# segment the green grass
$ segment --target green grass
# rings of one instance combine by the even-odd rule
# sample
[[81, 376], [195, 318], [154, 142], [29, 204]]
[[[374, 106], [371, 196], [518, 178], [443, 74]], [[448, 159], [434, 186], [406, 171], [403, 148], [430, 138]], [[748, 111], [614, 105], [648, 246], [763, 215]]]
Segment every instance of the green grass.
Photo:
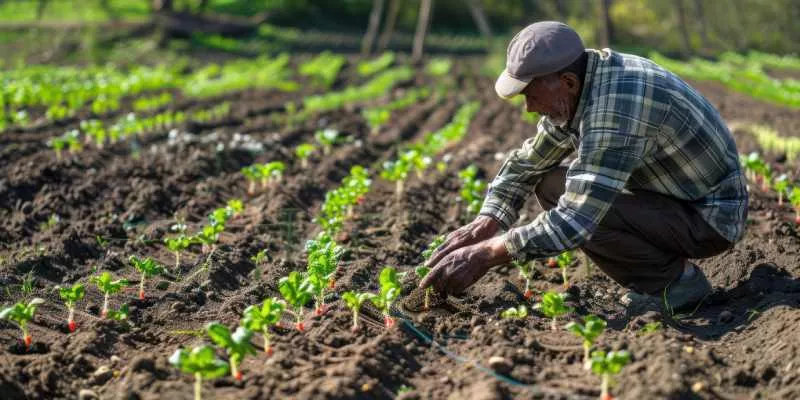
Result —
[[[51, 0], [47, 5], [39, 21], [51, 23], [94, 22], [106, 22], [111, 20], [113, 14], [117, 19], [128, 21], [146, 19], [150, 14], [148, 2], [143, 0], [108, 0], [110, 13], [102, 8], [100, 0]], [[37, 1], [7, 1], [0, 3], [0, 23], [11, 23], [36, 22]]]

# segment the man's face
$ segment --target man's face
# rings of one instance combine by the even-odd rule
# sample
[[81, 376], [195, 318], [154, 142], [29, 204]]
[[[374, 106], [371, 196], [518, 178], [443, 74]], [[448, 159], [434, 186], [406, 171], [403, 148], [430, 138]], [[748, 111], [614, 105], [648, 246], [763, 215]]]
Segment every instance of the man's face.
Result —
[[577, 104], [580, 87], [580, 83], [574, 73], [565, 73], [560, 75], [554, 74], [536, 78], [531, 81], [521, 93], [525, 96], [526, 104], [526, 108], [528, 112], [535, 112], [548, 117], [556, 126], [564, 126], [574, 114]]

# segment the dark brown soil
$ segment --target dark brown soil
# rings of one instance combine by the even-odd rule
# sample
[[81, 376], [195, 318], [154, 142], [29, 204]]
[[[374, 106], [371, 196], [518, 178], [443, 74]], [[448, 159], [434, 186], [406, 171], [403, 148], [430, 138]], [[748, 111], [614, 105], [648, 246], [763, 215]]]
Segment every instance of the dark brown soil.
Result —
[[[313, 220], [328, 189], [334, 188], [352, 165], [361, 164], [376, 170], [379, 162], [393, 157], [400, 142], [414, 141], [447, 123], [463, 100], [461, 93], [423, 102], [395, 113], [389, 126], [373, 137], [357, 109], [326, 113], [288, 130], [271, 122], [268, 104], [285, 102], [285, 96], [268, 91], [229, 96], [235, 107], [231, 117], [191, 129], [192, 134], [173, 144], [165, 132], [141, 139], [139, 158], [132, 158], [127, 143], [100, 150], [91, 147], [58, 163], [42, 139], [61, 133], [65, 127], [4, 134], [2, 160], [0, 167], [0, 257], [1, 302], [7, 304], [27, 296], [21, 289], [26, 273], [33, 277], [32, 295], [47, 299], [31, 326], [35, 346], [26, 355], [18, 343], [19, 330], [3, 320], [0, 324], [0, 391], [2, 399], [77, 398], [80, 390], [91, 390], [102, 398], [190, 399], [193, 379], [169, 366], [166, 359], [176, 348], [207, 342], [199, 332], [211, 320], [234, 326], [245, 307], [277, 294], [277, 280], [291, 271], [304, 269], [303, 242], [317, 233]], [[581, 342], [566, 331], [549, 331], [549, 321], [535, 314], [523, 320], [498, 320], [499, 311], [524, 301], [517, 272], [509, 265], [496, 268], [463, 295], [427, 312], [410, 313], [391, 331], [369, 320], [363, 332], [350, 333], [350, 314], [335, 297], [327, 315], [309, 318], [306, 333], [280, 329], [273, 337], [275, 352], [270, 358], [261, 353], [244, 361], [242, 383], [227, 377], [203, 384], [206, 398], [234, 399], [295, 398], [395, 398], [403, 385], [414, 389], [399, 396], [405, 399], [598, 398], [600, 380], [581, 369]], [[717, 290], [695, 314], [663, 319], [655, 314], [628, 319], [618, 300], [625, 291], [597, 271], [589, 277], [579, 262], [572, 269], [571, 303], [578, 311], [566, 319], [591, 313], [607, 318], [610, 327], [597, 346], [608, 349], [630, 349], [634, 361], [623, 371], [614, 390], [620, 399], [669, 399], [800, 398], [800, 245], [800, 237], [789, 208], [777, 208], [776, 199], [754, 192], [747, 237], [725, 254], [699, 262]], [[377, 179], [340, 239], [349, 251], [338, 273], [335, 291], [377, 289], [377, 271], [389, 264], [409, 272], [421, 261], [421, 251], [435, 234], [448, 232], [468, 220], [457, 200], [459, 183], [454, 172], [474, 162], [488, 179], [500, 168], [495, 153], [508, 151], [536, 132], [534, 126], [519, 119], [519, 110], [494, 97], [492, 79], [470, 78], [482, 103], [465, 139], [445, 151], [454, 156], [447, 173], [410, 178], [403, 198], [395, 198], [393, 184]], [[126, 263], [128, 255], [151, 256], [170, 266], [175, 258], [160, 244], [176, 214], [185, 218], [192, 231], [204, 223], [206, 214], [232, 198], [244, 198], [245, 214], [232, 221], [211, 258], [194, 249], [184, 256], [180, 269], [149, 282], [146, 300], [135, 300], [135, 289], [112, 300], [113, 305], [130, 304], [132, 327], [98, 319], [101, 295], [92, 287], [77, 308], [78, 331], [65, 334], [66, 311], [52, 287], [86, 281], [94, 271], [109, 270], [138, 284], [138, 277]], [[779, 128], [797, 127], [797, 113], [741, 97], [713, 85], [697, 84], [728, 118], [774, 123]], [[353, 136], [354, 142], [337, 146], [330, 157], [312, 159], [312, 171], [302, 171], [290, 152], [294, 145], [311, 139], [319, 127], [335, 127]], [[273, 160], [288, 162], [283, 185], [248, 198], [240, 167]], [[534, 285], [539, 290], [562, 287], [558, 271], [541, 268]], [[235, 133], [246, 133], [265, 146], [261, 154], [230, 146]], [[505, 357], [511, 364], [504, 376], [490, 374], [487, 363], [492, 356]], [[638, 332], [646, 322], [663, 321], [664, 329], [648, 335]], [[249, 257], [266, 247], [270, 260], [255, 266]], [[48, 230], [39, 225], [55, 212], [61, 221]], [[537, 211], [532, 201], [523, 218], [530, 221]], [[211, 267], [199, 269], [208, 258]]]

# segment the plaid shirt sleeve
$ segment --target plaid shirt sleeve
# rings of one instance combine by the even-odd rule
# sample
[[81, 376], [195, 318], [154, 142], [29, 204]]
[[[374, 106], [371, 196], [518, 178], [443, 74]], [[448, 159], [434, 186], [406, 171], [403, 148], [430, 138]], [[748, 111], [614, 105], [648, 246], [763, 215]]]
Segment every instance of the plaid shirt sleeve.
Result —
[[590, 236], [608, 211], [617, 195], [622, 191], [632, 172], [639, 166], [648, 147], [648, 122], [641, 120], [636, 116], [661, 111], [663, 104], [653, 107], [654, 102], [641, 96], [619, 96], [615, 94], [607, 94], [596, 99], [593, 105], [583, 113], [581, 124], [581, 138], [577, 156], [568, 169], [565, 190], [556, 207], [541, 214], [529, 224], [515, 228], [506, 233], [506, 246], [512, 256], [519, 258], [553, 256], [565, 250], [577, 247]]
[[546, 172], [557, 166], [568, 155], [574, 151], [577, 139], [565, 130], [555, 126], [546, 118], [541, 118], [537, 125], [538, 131], [535, 137], [527, 139], [521, 147], [510, 152], [507, 158], [489, 187], [488, 193], [479, 214], [492, 217], [499, 222], [503, 230], [507, 230], [519, 219], [519, 210], [535, 186]]

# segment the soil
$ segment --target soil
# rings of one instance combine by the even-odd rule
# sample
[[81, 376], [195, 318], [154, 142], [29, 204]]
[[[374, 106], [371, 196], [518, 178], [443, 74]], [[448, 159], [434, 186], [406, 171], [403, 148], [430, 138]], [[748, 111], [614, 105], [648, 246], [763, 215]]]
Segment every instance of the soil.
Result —
[[[466, 96], [456, 91], [395, 112], [389, 124], [376, 136], [371, 136], [358, 108], [325, 113], [289, 129], [268, 118], [288, 99], [298, 100], [309, 91], [292, 94], [254, 91], [224, 97], [233, 103], [232, 115], [209, 124], [182, 127], [175, 138], [162, 131], [139, 139], [139, 156], [132, 157], [129, 142], [99, 150], [90, 145], [82, 152], [58, 162], [43, 141], [72, 126], [49, 127], [0, 135], [0, 220], [0, 283], [0, 304], [35, 296], [47, 299], [30, 326], [34, 344], [27, 353], [19, 343], [19, 330], [0, 320], [0, 390], [3, 399], [78, 398], [79, 394], [122, 399], [190, 399], [193, 378], [174, 369], [166, 360], [179, 347], [205, 343], [201, 329], [212, 320], [235, 326], [244, 308], [276, 294], [278, 278], [305, 267], [303, 243], [319, 230], [312, 221], [329, 189], [335, 188], [352, 165], [366, 165], [374, 171], [382, 161], [393, 158], [400, 142], [413, 142], [448, 122]], [[273, 336], [274, 352], [269, 358], [262, 352], [244, 361], [242, 382], [226, 377], [203, 383], [206, 398], [233, 399], [293, 398], [334, 399], [478, 399], [519, 398], [578, 399], [599, 397], [600, 379], [583, 370], [581, 342], [565, 330], [549, 331], [550, 321], [534, 313], [524, 320], [499, 320], [499, 311], [524, 302], [521, 280], [513, 266], [497, 267], [462, 296], [436, 300], [429, 311], [397, 304], [402, 315], [394, 329], [386, 329], [375, 312], [363, 311], [364, 329], [351, 333], [351, 314], [334, 295], [326, 315], [308, 317], [305, 333], [279, 328]], [[630, 349], [634, 359], [618, 377], [614, 391], [620, 399], [671, 399], [800, 398], [800, 276], [800, 235], [789, 207], [778, 207], [775, 198], [753, 191], [747, 236], [729, 252], [698, 262], [716, 290], [696, 312], [666, 318], [654, 313], [628, 317], [618, 301], [625, 291], [595, 269], [591, 276], [580, 262], [571, 267], [570, 305], [577, 310], [562, 322], [590, 313], [606, 317], [610, 326], [597, 345], [600, 349]], [[409, 178], [403, 197], [396, 198], [393, 185], [378, 178], [338, 240], [349, 250], [337, 274], [335, 292], [377, 289], [377, 273], [387, 264], [409, 272], [421, 261], [421, 252], [434, 235], [449, 232], [469, 220], [457, 199], [459, 184], [455, 171], [474, 162], [489, 180], [499, 167], [498, 157], [535, 133], [535, 126], [521, 120], [518, 109], [494, 97], [492, 80], [466, 74], [479, 64], [467, 59], [454, 70], [475, 90], [465, 95], [482, 103], [464, 140], [444, 151], [453, 156], [447, 172]], [[67, 334], [66, 313], [53, 286], [84, 282], [96, 271], [107, 270], [138, 285], [139, 276], [126, 264], [128, 255], [150, 256], [171, 267], [169, 273], [147, 283], [147, 298], [139, 300], [134, 289], [112, 299], [112, 306], [130, 304], [130, 325], [98, 318], [102, 296], [92, 287], [76, 310], [77, 332]], [[192, 231], [205, 222], [206, 215], [232, 198], [244, 198], [245, 212], [229, 224], [218, 248], [210, 256], [192, 248], [176, 269], [174, 256], [160, 243], [177, 216], [183, 218]], [[798, 127], [796, 112], [743, 97], [710, 84], [696, 84], [728, 117], [775, 124], [779, 131]], [[293, 146], [312, 139], [315, 129], [334, 126], [354, 139], [336, 147], [330, 156], [311, 159], [312, 171], [302, 170], [292, 155]], [[288, 167], [282, 184], [248, 197], [239, 169], [251, 162], [285, 161]], [[562, 287], [559, 271], [539, 266], [533, 285], [537, 291]], [[255, 154], [232, 142], [238, 132], [263, 145], [263, 152]], [[269, 260], [256, 266], [249, 257], [266, 248]], [[663, 328], [647, 335], [640, 331], [647, 322], [662, 322]], [[522, 219], [531, 220], [539, 210], [531, 201]], [[505, 358], [495, 373], [488, 365], [491, 357]], [[55, 213], [61, 220], [50, 228], [40, 225]], [[21, 289], [27, 274], [34, 283], [29, 294]], [[218, 103], [218, 98], [195, 104], [200, 108]], [[407, 290], [415, 282], [407, 275]]]

